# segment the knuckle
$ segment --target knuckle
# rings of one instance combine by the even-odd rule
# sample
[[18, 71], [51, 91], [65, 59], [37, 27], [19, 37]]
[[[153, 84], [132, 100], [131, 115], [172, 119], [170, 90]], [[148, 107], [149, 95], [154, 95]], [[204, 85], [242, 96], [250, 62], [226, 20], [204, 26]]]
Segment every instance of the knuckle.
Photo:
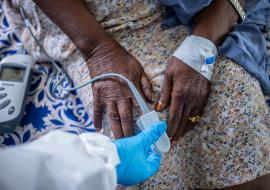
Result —
[[133, 117], [131, 113], [125, 112], [120, 115], [121, 121], [126, 122], [132, 122], [133, 121]]
[[103, 87], [104, 87], [104, 82], [100, 81], [96, 81], [98, 82], [94, 82], [93, 85], [92, 85], [94, 90], [98, 90]]
[[104, 93], [104, 89], [106, 89], [108, 85], [107, 85], [106, 81], [97, 81], [96, 83], [95, 81], [92, 85], [93, 93], [94, 97], [99, 97], [102, 93], [103, 91]]
[[118, 114], [116, 113], [111, 112], [109, 113], [108, 114], [108, 118], [113, 121], [119, 121], [119, 119], [120, 119]]

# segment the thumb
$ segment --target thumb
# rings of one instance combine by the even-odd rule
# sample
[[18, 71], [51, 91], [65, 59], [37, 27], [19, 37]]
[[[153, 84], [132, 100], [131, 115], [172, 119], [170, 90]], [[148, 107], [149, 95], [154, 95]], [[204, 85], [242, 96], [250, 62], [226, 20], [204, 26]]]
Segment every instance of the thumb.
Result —
[[141, 142], [144, 144], [146, 148], [148, 148], [158, 140], [165, 132], [167, 128], [167, 125], [165, 121], [161, 121], [156, 123], [155, 123], [150, 126], [152, 127], [150, 127], [139, 134], [139, 138], [141, 138]]
[[161, 160], [161, 155], [157, 153], [156, 153], [151, 149], [150, 148], [148, 155], [149, 170], [150, 176], [154, 175], [158, 170], [160, 168]]

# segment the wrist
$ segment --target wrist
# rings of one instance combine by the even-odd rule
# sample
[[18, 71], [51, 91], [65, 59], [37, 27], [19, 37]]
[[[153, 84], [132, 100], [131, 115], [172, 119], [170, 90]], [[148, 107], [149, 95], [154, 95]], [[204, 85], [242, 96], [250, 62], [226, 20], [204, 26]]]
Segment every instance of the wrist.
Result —
[[74, 39], [72, 39], [72, 40], [75, 45], [79, 50], [82, 54], [84, 56], [85, 60], [88, 60], [96, 49], [99, 49], [105, 42], [109, 37], [104, 31], [101, 31], [97, 33], [91, 33], [80, 35]]
[[[209, 7], [208, 7], [196, 16], [195, 21], [195, 23], [192, 29], [192, 34], [194, 35], [203, 37], [208, 39], [215, 43], [217, 45], [219, 45], [223, 40], [226, 35], [237, 22], [238, 18], [238, 15], [228, 0], [214, 0]], [[245, 4], [244, 3], [244, 0], [240, 1], [241, 5]]]
[[219, 36], [217, 31], [215, 30], [211, 30], [211, 28], [209, 28], [206, 30], [205, 31], [206, 25], [202, 24], [197, 24], [192, 31], [192, 33], [191, 34], [195, 36], [199, 36], [207, 39], [211, 41], [215, 44], [217, 45], [219, 44], [221, 40]]
[[83, 0], [56, 0], [58, 1], [52, 0], [33, 0], [45, 14], [50, 17], [53, 22], [68, 36], [82, 53], [85, 57], [93, 49], [94, 49], [101, 40], [107, 35], [104, 30], [96, 20], [94, 16], [89, 12], [87, 6]]

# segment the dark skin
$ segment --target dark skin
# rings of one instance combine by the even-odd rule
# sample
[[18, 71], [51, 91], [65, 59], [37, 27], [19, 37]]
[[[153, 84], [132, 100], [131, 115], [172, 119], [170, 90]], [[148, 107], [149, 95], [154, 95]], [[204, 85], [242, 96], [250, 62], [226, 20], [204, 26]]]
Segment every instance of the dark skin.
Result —
[[[86, 59], [90, 73], [92, 78], [101, 74], [111, 72], [116, 72], [124, 75], [132, 81], [150, 103], [152, 99], [152, 91], [151, 84], [144, 71], [140, 63], [103, 30], [103, 29], [90, 13], [82, 0], [34, 0], [37, 4], [70, 38], [82, 53]], [[194, 124], [187, 119], [190, 117], [200, 115], [207, 101], [208, 95], [210, 91], [210, 82], [177, 58], [173, 57], [169, 60], [165, 75], [164, 83], [159, 102], [156, 107], [159, 112], [169, 106], [170, 109], [168, 125], [168, 134], [173, 140], [177, 140], [187, 132]], [[97, 82], [93, 85], [94, 101], [94, 124], [98, 131], [102, 128], [102, 114], [104, 109], [106, 109], [111, 127], [116, 138], [131, 136], [133, 133], [133, 118], [132, 111], [135, 104], [132, 94], [125, 84], [115, 79], [109, 79]], [[238, 16], [235, 10], [227, 0], [214, 0], [211, 5], [196, 16], [192, 34], [207, 38], [218, 45], [238, 20]], [[239, 2], [244, 5], [245, 0]]]
[[[109, 79], [97, 82], [93, 85], [94, 103], [94, 121], [95, 127], [99, 130], [102, 126], [102, 115], [104, 107], [107, 111], [108, 117], [112, 131], [113, 131], [115, 138], [127, 137], [133, 135], [133, 106], [136, 106], [136, 101], [125, 83], [115, 80]], [[104, 44], [99, 46], [98, 50], [96, 50], [94, 54], [90, 56], [87, 60], [88, 65], [91, 77], [95, 77], [108, 72], [120, 73], [129, 78], [141, 92], [149, 102], [152, 98], [152, 89], [151, 84], [144, 71], [140, 63], [116, 42], [110, 38]]]

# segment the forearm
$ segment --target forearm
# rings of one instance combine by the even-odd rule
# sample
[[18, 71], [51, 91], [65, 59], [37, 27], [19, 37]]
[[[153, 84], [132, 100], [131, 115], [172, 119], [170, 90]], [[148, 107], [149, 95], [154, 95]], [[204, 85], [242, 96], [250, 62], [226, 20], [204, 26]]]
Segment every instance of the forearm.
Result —
[[84, 56], [88, 56], [88, 55], [96, 45], [101, 40], [106, 36], [105, 32], [103, 29], [91, 14], [87, 8], [83, 0], [33, 0], [47, 16], [68, 36], [83, 54]]
[[[228, 34], [239, 18], [238, 14], [237, 13], [229, 2], [228, 0], [214, 0], [209, 7], [208, 7], [198, 14], [195, 18], [195, 22], [194, 26], [192, 30], [192, 34], [198, 36], [204, 37], [212, 41], [217, 45], [219, 45], [223, 40], [227, 33]], [[239, 0], [239, 1], [243, 8], [246, 0]]]

